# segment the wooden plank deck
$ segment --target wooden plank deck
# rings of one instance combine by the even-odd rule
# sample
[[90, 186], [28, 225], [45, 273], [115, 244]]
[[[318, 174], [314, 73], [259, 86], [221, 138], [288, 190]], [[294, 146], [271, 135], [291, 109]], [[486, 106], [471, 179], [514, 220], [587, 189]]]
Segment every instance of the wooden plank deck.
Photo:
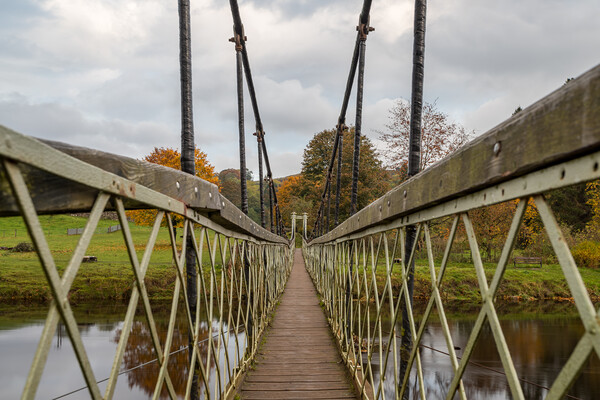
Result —
[[242, 399], [357, 399], [353, 386], [338, 352], [319, 302], [316, 291], [306, 270], [301, 251], [297, 249], [294, 255], [294, 264], [290, 278], [271, 326], [265, 334], [266, 340], [258, 352], [254, 370], [249, 371], [242, 385], [240, 392]]

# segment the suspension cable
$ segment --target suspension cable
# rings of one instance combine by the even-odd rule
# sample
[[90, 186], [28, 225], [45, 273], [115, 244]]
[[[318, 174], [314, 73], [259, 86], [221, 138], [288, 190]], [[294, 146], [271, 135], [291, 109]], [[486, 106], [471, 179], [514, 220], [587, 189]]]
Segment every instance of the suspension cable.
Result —
[[258, 157], [259, 175], [258, 179], [259, 181], [259, 190], [260, 194], [259, 198], [260, 206], [260, 217], [261, 225], [264, 229], [266, 226], [265, 214], [264, 205], [264, 195], [263, 172], [263, 160], [261, 143], [262, 139], [255, 133], [254, 134], [257, 138], [257, 146]]
[[257, 140], [260, 139], [259, 144], [261, 146], [267, 172], [267, 179], [271, 188], [275, 210], [275, 215], [278, 234], [284, 235], [279, 207], [275, 190], [271, 168], [265, 141], [264, 136], [265, 134], [259, 110], [250, 66], [248, 56], [247, 49], [245, 44], [247, 39], [244, 35], [244, 31], [237, 0], [230, 0], [230, 4], [234, 25], [234, 33], [240, 37], [241, 53], [246, 82], [251, 101], [255, 119]]
[[[411, 103], [410, 131], [409, 144], [408, 176], [412, 177], [420, 171], [421, 157], [421, 125], [423, 90], [426, 18], [427, 0], [415, 0], [414, 19], [413, 60]], [[408, 363], [405, 355], [410, 353], [413, 344], [408, 317], [408, 307], [412, 306], [414, 286], [415, 263], [414, 258], [407, 268], [407, 288], [409, 303], [405, 303], [402, 312], [402, 326], [403, 332], [402, 345], [403, 355], [400, 361], [400, 377], [405, 375]], [[412, 251], [416, 238], [416, 228], [414, 224], [406, 227], [405, 252]]]
[[[364, 0], [362, 9], [359, 18], [358, 30], [353, 53], [340, 113], [336, 127], [336, 134], [333, 146], [331, 158], [327, 168], [325, 185], [321, 196], [321, 200], [311, 237], [315, 237], [318, 232], [318, 227], [322, 227], [322, 222], [327, 195], [331, 182], [333, 167], [338, 149], [342, 140], [343, 132], [347, 129], [345, 122], [348, 104], [359, 60], [360, 46], [364, 30], [361, 30], [361, 26], [367, 27], [366, 33], [375, 30], [369, 27], [369, 17], [372, 0]], [[336, 215], [339, 216], [339, 203], [341, 184], [341, 150], [340, 150], [337, 175], [338, 181], [336, 184], [337, 191], [336, 196]]]
[[246, 176], [246, 161], [245, 140], [244, 117], [244, 106], [243, 83], [243, 67], [241, 51], [242, 51], [242, 46], [241, 44], [242, 36], [234, 31], [234, 36], [228, 41], [235, 43], [236, 59], [237, 96], [238, 110], [239, 147], [240, 167], [240, 179], [241, 201], [241, 209], [244, 214], [248, 215], [248, 198]]

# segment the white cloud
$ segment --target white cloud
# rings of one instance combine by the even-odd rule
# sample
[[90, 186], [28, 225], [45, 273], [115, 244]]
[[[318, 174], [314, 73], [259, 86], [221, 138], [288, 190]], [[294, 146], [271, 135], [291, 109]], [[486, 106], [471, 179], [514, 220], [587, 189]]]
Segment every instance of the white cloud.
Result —
[[[141, 158], [155, 146], [179, 147], [179, 84], [177, 3], [155, 0], [5, 0], [0, 15], [0, 122], [21, 132]], [[576, 4], [565, 0], [481, 2], [454, 0], [429, 4], [425, 66], [425, 96], [428, 101], [438, 100], [438, 107], [469, 128], [481, 133], [508, 117], [517, 106], [525, 107], [599, 62], [595, 51], [600, 30], [596, 20], [600, 12], [598, 0], [580, 0]], [[274, 175], [279, 176], [299, 172], [302, 152], [312, 134], [336, 126], [356, 33], [355, 29], [362, 0], [317, 0], [239, 0], [248, 41], [248, 49]], [[231, 14], [227, 2], [203, 0], [192, 3], [193, 71], [196, 141], [219, 170], [237, 166], [237, 115], [234, 46], [226, 40], [232, 36]], [[376, 130], [381, 130], [387, 122], [387, 111], [396, 98], [410, 98], [411, 77], [413, 1], [384, 0], [372, 3], [371, 24], [376, 29], [367, 40], [363, 132], [378, 144]], [[248, 166], [257, 171], [254, 123], [250, 102], [246, 95], [245, 107]], [[351, 99], [346, 121], [354, 124], [355, 97]]]

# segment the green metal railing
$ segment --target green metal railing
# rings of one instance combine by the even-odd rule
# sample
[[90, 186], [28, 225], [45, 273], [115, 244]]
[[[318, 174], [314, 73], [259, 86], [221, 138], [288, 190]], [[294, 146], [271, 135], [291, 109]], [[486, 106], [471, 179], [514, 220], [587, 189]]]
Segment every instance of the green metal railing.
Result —
[[[438, 315], [453, 373], [453, 377], [447, 388], [446, 399], [467, 398], [462, 379], [484, 325], [489, 325], [513, 399], [524, 399], [522, 387], [498, 318], [496, 296], [505, 274], [527, 207], [536, 207], [580, 316], [585, 332], [549, 389], [546, 399], [562, 399], [576, 379], [591, 353], [600, 355], [599, 312], [595, 308], [560, 227], [545, 198], [551, 190], [600, 178], [600, 67], [596, 67], [500, 125], [450, 157], [393, 190], [344, 222], [334, 230], [304, 245], [303, 250], [308, 269], [323, 301], [332, 329], [355, 383], [365, 398], [385, 399], [391, 396], [384, 390], [386, 373], [393, 370], [393, 386], [388, 383], [396, 398], [404, 398], [410, 388], [415, 388], [421, 400], [428, 397], [420, 355], [423, 336], [435, 307]], [[459, 230], [468, 243], [481, 299], [477, 320], [459, 360], [456, 353], [446, 313], [446, 302], [440, 292], [446, 275], [453, 266], [449, 261]], [[505, 202], [514, 203], [512, 218], [500, 256], [490, 282], [486, 277], [472, 215], [478, 210]], [[429, 276], [428, 303], [418, 323], [413, 312], [408, 285], [419, 241], [423, 247]], [[448, 227], [447, 234], [437, 236], [445, 241], [441, 262], [436, 262], [433, 251], [432, 228], [441, 226]], [[417, 239], [412, 249], [405, 250], [406, 230], [416, 229]], [[409, 329], [413, 343], [401, 344], [402, 329]], [[392, 322], [383, 324], [383, 314]], [[400, 289], [394, 287], [394, 278], [399, 282]], [[376, 358], [379, 371], [373, 371]]]
[[[90, 394], [93, 399], [113, 398], [117, 380], [138, 304], [141, 303], [160, 369], [152, 398], [159, 398], [165, 386], [170, 398], [178, 398], [167, 368], [170, 355], [179, 302], [184, 300], [186, 324], [193, 339], [187, 369], [185, 398], [231, 397], [255, 354], [260, 336], [283, 289], [291, 268], [293, 256], [290, 242], [263, 229], [244, 215], [219, 194], [216, 186], [181, 172], [139, 161], [57, 143], [45, 144], [0, 126], [0, 216], [22, 215], [40, 261], [52, 295], [52, 301], [22, 395], [22, 399], [34, 399], [57, 326], [61, 321], [65, 326]], [[104, 210], [113, 210], [117, 212], [135, 281], [114, 358], [112, 370], [104, 394], [100, 390], [70, 304], [68, 294]], [[144, 279], [161, 225], [166, 221], [177, 276], [172, 293], [172, 305], [165, 341], [160, 341]], [[73, 212], [90, 210], [87, 223], [67, 266], [60, 275], [39, 221], [38, 214]], [[138, 258], [127, 219], [126, 209], [155, 208], [157, 212], [142, 258]], [[183, 221], [183, 243], [191, 236], [199, 265], [196, 280], [198, 292], [196, 305], [188, 304], [184, 263], [186, 247], [178, 243], [173, 222], [176, 216]], [[213, 335], [200, 351], [200, 314], [207, 315], [208, 332]]]

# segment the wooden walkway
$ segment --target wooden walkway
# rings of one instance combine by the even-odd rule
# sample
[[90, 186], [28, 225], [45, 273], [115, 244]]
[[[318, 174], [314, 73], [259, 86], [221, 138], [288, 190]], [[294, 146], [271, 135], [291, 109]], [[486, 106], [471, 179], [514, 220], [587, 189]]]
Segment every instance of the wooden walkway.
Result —
[[255, 369], [248, 372], [240, 390], [242, 399], [357, 399], [354, 389], [334, 342], [328, 325], [319, 303], [316, 291], [306, 270], [300, 249], [295, 251], [292, 272], [279, 306], [274, 317], [273, 324], [265, 334], [266, 338], [257, 355]]

